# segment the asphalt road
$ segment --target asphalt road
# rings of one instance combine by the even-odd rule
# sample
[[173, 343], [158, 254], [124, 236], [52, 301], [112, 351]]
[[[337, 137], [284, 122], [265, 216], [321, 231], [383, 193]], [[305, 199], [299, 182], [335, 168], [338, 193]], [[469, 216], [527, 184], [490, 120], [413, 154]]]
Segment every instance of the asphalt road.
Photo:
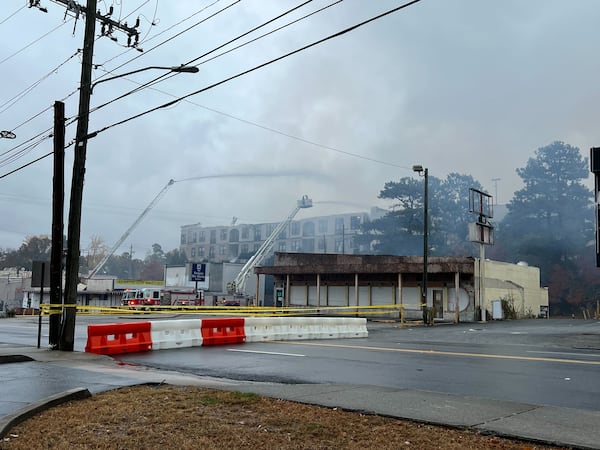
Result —
[[[368, 323], [369, 338], [246, 344], [210, 347], [202, 347], [121, 355], [117, 358], [125, 362], [198, 375], [241, 380], [287, 383], [325, 383], [366, 385], [464, 395], [482, 398], [600, 411], [600, 322], [564, 319], [438, 325], [431, 327], [401, 327], [396, 323]], [[0, 341], [30, 345], [37, 340], [37, 318], [4, 320], [0, 321]], [[82, 351], [85, 345], [87, 323], [107, 323], [133, 319], [126, 318], [79, 316], [77, 320], [75, 350]], [[47, 325], [44, 321], [42, 345], [47, 343]]]

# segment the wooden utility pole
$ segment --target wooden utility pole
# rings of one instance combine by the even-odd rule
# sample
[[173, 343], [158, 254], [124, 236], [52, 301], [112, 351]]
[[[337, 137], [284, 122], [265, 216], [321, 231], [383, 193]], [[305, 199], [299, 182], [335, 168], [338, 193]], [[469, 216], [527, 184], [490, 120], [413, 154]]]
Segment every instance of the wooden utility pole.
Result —
[[[114, 9], [110, 7], [106, 15], [102, 15], [97, 9], [97, 0], [88, 0], [85, 7], [78, 4], [71, 0], [55, 0], [56, 3], [63, 4], [77, 19], [81, 13], [85, 16], [85, 25], [80, 86], [78, 121], [75, 142], [74, 158], [69, 213], [67, 252], [65, 270], [65, 287], [62, 320], [59, 324], [60, 330], [57, 346], [60, 350], [73, 351], [74, 339], [77, 293], [77, 288], [79, 276], [80, 237], [82, 203], [88, 130], [89, 109], [92, 84], [93, 53], [95, 37], [95, 24], [97, 19], [102, 25], [101, 34], [115, 40], [112, 35], [113, 30], [122, 31], [128, 35], [128, 46], [143, 51], [138, 46], [139, 34], [137, 30], [139, 23], [139, 18], [134, 27], [128, 27], [126, 23], [122, 24], [110, 18]], [[53, 255], [54, 269], [58, 270], [58, 256], [54, 255], [54, 248], [58, 251], [62, 261], [62, 210], [64, 205], [53, 204], [53, 208], [61, 208], [60, 238], [54, 236], [59, 226], [58, 221], [53, 218]], [[62, 139], [62, 150], [64, 153], [64, 106], [63, 104]], [[64, 198], [64, 186], [60, 188], [55, 188], [55, 199], [58, 195], [58, 189]], [[52, 320], [51, 325], [51, 343], [53, 343], [53, 327], [57, 325]], [[64, 158], [62, 165], [63, 180], [62, 185], [64, 185]], [[59, 303], [56, 299], [52, 299], [51, 304]], [[55, 146], [57, 146], [56, 139], [56, 124], [55, 127]]]
[[[64, 223], [63, 219], [64, 203], [64, 167], [65, 127], [64, 102], [56, 101], [54, 105], [54, 163], [52, 209], [52, 241], [50, 267], [50, 305], [56, 305], [62, 303], [62, 268]], [[59, 345], [61, 322], [61, 317], [56, 312], [56, 307], [52, 306], [49, 321], [49, 346], [54, 349]]]
[[65, 351], [73, 351], [74, 341], [77, 294], [77, 287], [79, 279], [80, 237], [82, 203], [85, 168], [90, 100], [95, 26], [95, 15], [97, 0], [87, 0], [85, 31], [84, 39], [78, 117], [75, 144], [68, 227], [68, 240], [66, 264], [66, 271], [65, 294], [61, 335], [59, 349]]

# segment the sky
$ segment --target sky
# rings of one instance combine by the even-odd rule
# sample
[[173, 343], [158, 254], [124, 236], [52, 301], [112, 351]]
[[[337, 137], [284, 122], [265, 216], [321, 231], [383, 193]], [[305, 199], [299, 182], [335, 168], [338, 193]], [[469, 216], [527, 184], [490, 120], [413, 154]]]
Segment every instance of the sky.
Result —
[[[390, 202], [377, 198], [385, 183], [414, 175], [412, 165], [428, 167], [429, 175], [443, 179], [450, 173], [471, 175], [502, 205], [524, 186], [516, 173], [539, 148], [558, 140], [579, 148], [587, 159], [590, 147], [600, 145], [598, 74], [600, 70], [600, 6], [596, 0], [504, 0], [423, 0], [267, 65], [258, 67], [407, 3], [402, 1], [182, 0], [99, 0], [98, 9], [104, 14], [113, 6], [112, 19], [132, 26], [139, 16], [139, 49], [127, 47], [127, 35], [114, 30], [112, 38], [100, 35], [100, 24], [96, 26], [93, 80], [155, 66], [168, 67], [189, 64], [199, 67], [198, 73], [170, 74], [160, 69], [149, 69], [95, 85], [91, 101], [89, 131], [104, 130], [88, 141], [81, 225], [82, 253], [99, 237], [110, 248], [164, 189], [163, 195], [116, 252], [134, 251], [134, 257], [143, 258], [156, 242], [167, 252], [179, 247], [181, 226], [198, 223], [207, 226], [247, 223], [280, 222], [286, 218], [303, 195], [309, 195], [315, 206], [298, 214], [298, 218], [390, 207]], [[44, 12], [23, 0], [3, 0], [0, 15], [0, 130], [14, 131], [16, 139], [0, 139], [0, 249], [16, 249], [30, 236], [51, 235], [53, 158], [43, 156], [52, 152], [53, 103], [63, 100], [67, 117], [65, 161], [65, 231], [66, 235], [78, 103], [85, 18], [69, 13], [60, 1], [39, 0]], [[153, 109], [182, 97], [186, 98], [163, 108]], [[160, 77], [158, 84], [143, 85]], [[592, 176], [584, 183], [592, 188]]]

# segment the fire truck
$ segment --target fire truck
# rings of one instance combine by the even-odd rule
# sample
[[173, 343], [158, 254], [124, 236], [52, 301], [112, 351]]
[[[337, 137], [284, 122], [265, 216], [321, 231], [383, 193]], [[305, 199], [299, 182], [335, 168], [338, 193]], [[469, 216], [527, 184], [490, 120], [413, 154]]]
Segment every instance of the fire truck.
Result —
[[204, 305], [204, 292], [200, 290], [196, 292], [196, 290], [192, 288], [187, 289], [185, 288], [181, 288], [177, 289], [164, 289], [162, 292], [162, 298], [161, 305], [178, 306], [199, 306]]
[[204, 300], [203, 291], [196, 292], [193, 288], [187, 289], [186, 288], [174, 289], [141, 288], [143, 289], [126, 289], [122, 295], [122, 305], [127, 306], [131, 309], [144, 309], [149, 306], [153, 307], [164, 306], [199, 306], [204, 304]]
[[144, 288], [140, 289], [126, 289], [122, 295], [122, 306], [128, 306], [132, 309], [136, 309], [148, 306], [161, 306], [161, 298], [162, 290], [154, 288]]

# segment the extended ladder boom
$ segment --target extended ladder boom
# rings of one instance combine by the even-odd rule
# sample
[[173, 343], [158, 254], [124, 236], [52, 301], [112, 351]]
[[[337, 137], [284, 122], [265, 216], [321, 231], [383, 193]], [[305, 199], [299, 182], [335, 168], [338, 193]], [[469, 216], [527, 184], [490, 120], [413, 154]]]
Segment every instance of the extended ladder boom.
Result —
[[235, 291], [240, 294], [244, 294], [246, 282], [251, 272], [256, 266], [262, 262], [265, 257], [270, 251], [276, 240], [285, 227], [291, 222], [300, 209], [312, 207], [312, 201], [308, 196], [304, 195], [301, 199], [297, 201], [297, 206], [293, 209], [285, 220], [278, 224], [278, 225], [252, 257], [247, 262], [242, 268], [240, 272], [234, 281], [235, 285]]
[[175, 182], [172, 178], [167, 184], [157, 195], [146, 208], [142, 213], [127, 230], [89, 274], [87, 278], [92, 278], [106, 263], [108, 260], [122, 244], [127, 238], [130, 234], [150, 211], [162, 197], [166, 192]]

